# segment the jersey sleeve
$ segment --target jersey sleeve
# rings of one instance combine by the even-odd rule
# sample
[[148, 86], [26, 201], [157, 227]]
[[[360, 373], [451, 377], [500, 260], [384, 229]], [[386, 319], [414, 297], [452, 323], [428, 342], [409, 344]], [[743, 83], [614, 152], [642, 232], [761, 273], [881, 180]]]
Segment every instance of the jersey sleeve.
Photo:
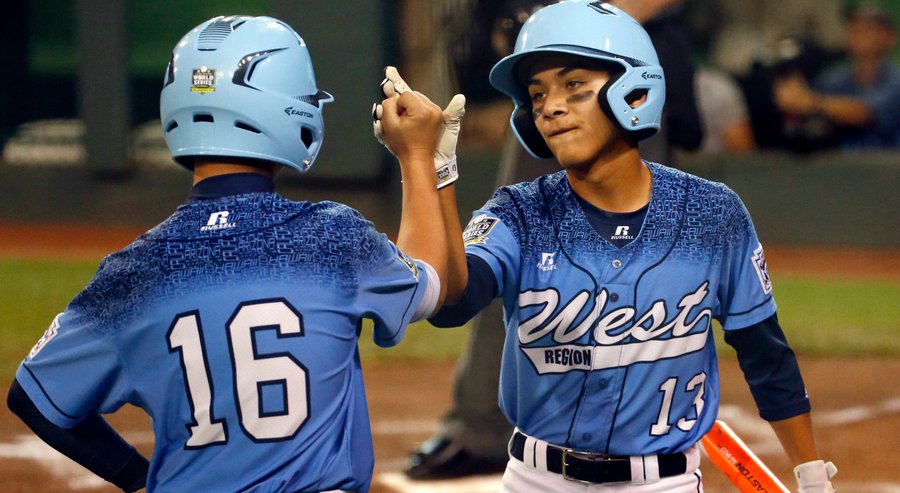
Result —
[[90, 314], [71, 306], [55, 318], [50, 326], [18, 368], [16, 378], [22, 387], [42, 414], [55, 425], [66, 428], [76, 425], [85, 417], [93, 414], [114, 412], [126, 402], [130, 393], [127, 377], [112, 336], [106, 334]]
[[776, 306], [772, 292], [772, 285], [768, 272], [762, 245], [758, 238], [748, 211], [733, 190], [726, 190], [732, 196], [728, 210], [726, 244], [718, 293], [720, 305], [719, 319], [725, 330], [740, 329], [761, 322], [775, 313]]
[[[358, 272], [358, 285], [356, 301], [358, 311], [374, 322], [374, 341], [378, 346], [387, 347], [395, 345], [401, 341], [405, 334], [406, 326], [416, 319], [415, 314], [425, 312], [426, 316], [433, 310], [437, 297], [429, 300], [429, 285], [439, 288], [439, 279], [429, 280], [434, 271], [423, 261], [411, 258], [398, 249], [385, 235], [378, 232], [370, 224], [362, 233], [359, 251], [364, 258]], [[431, 307], [422, 307], [423, 303], [431, 303]]]
[[484, 261], [490, 268], [496, 281], [498, 295], [502, 295], [509, 286], [517, 286], [521, 261], [521, 239], [524, 233], [523, 222], [517, 213], [516, 201], [511, 191], [502, 187], [482, 208], [473, 212], [473, 216], [463, 232], [463, 238], [466, 254], [475, 256]]

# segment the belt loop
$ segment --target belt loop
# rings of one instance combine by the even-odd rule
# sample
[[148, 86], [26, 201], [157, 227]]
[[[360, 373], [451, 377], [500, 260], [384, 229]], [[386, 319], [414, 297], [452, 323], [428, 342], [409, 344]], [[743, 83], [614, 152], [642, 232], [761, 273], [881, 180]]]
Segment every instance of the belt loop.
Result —
[[652, 454], [643, 456], [644, 466], [644, 477], [646, 482], [651, 483], [657, 482], [660, 480], [660, 476], [658, 459], [656, 454]]
[[697, 470], [700, 466], [700, 455], [699, 446], [697, 442], [691, 447], [684, 451], [686, 458], [686, 473], [690, 474]]
[[547, 464], [547, 454], [548, 442], [541, 440], [536, 440], [535, 455], [535, 468], [540, 471], [544, 472], [548, 471]]
[[630, 456], [631, 476], [631, 484], [645, 484], [646, 482], [645, 478], [643, 456]]
[[535, 440], [532, 436], [526, 436], [523, 453], [523, 462], [527, 465], [531, 467], [536, 467], [535, 456]]

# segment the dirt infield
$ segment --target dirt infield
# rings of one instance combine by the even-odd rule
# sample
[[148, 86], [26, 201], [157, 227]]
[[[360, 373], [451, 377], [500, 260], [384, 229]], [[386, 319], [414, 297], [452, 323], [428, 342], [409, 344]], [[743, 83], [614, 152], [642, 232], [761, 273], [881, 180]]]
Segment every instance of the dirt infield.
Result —
[[[897, 439], [900, 434], [900, 390], [893, 386], [900, 371], [900, 361], [888, 359], [801, 358], [801, 365], [813, 403], [820, 453], [835, 462], [840, 470], [836, 483], [842, 493], [875, 493], [900, 492]], [[408, 451], [431, 434], [449, 403], [453, 361], [417, 361], [407, 362], [363, 361], [375, 441], [376, 467], [375, 493], [458, 491], [462, 493], [475, 493], [473, 487], [451, 483], [415, 484], [400, 488], [390, 487], [387, 479], [403, 468]], [[32, 493], [90, 491], [110, 492], [116, 489], [103, 485], [66, 459], [48, 452], [6, 408], [0, 405], [0, 491]], [[8, 256], [97, 259], [129, 242], [143, 231], [129, 227], [114, 228], [83, 225], [31, 225], [0, 223], [0, 255]], [[766, 247], [770, 271], [835, 276], [840, 275], [900, 279], [900, 255], [897, 251], [780, 247]], [[756, 415], [754, 405], [734, 360], [721, 361], [722, 383], [722, 406], [720, 413], [789, 486], [793, 485], [788, 464], [769, 429]], [[129, 407], [109, 420], [147, 455], [153, 449], [148, 420], [141, 412]], [[704, 461], [705, 484], [707, 493], [734, 491], [723, 476]], [[496, 490], [497, 478], [486, 480], [488, 490]]]
[[[837, 463], [840, 470], [837, 484], [841, 493], [884, 493], [900, 491], [900, 471], [896, 471], [897, 459], [896, 439], [900, 434], [900, 394], [894, 386], [882, 384], [900, 373], [900, 361], [852, 359], [802, 359], [801, 363], [813, 403], [820, 453]], [[386, 486], [383, 478], [402, 469], [408, 452], [431, 433], [449, 403], [453, 362], [396, 362], [364, 361], [366, 385], [374, 434], [376, 464], [375, 493], [392, 493], [442, 491], [474, 492], [447, 482], [412, 484], [401, 490]], [[114, 488], [100, 486], [84, 471], [52, 456], [33, 439], [23, 442], [29, 431], [4, 408], [0, 412], [0, 476], [4, 493], [113, 492]], [[752, 401], [734, 360], [722, 361], [722, 408], [720, 413], [769, 466], [791, 487], [790, 468], [767, 426], [756, 416]], [[152, 448], [148, 419], [139, 411], [130, 407], [112, 416], [110, 421], [147, 455]], [[704, 459], [703, 468], [707, 493], [734, 491], [724, 477]]]

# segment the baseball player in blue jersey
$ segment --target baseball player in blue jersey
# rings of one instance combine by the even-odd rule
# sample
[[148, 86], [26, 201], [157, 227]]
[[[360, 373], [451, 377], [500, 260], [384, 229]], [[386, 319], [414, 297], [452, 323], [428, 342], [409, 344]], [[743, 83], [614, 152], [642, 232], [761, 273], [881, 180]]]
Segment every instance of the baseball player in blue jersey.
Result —
[[640, 158], [637, 142], [657, 132], [664, 101], [664, 76], [649, 38], [639, 24], [614, 6], [596, 1], [571, 0], [540, 9], [522, 27], [513, 53], [496, 64], [490, 75], [492, 86], [511, 97], [516, 106], [510, 120], [518, 140], [536, 158], [555, 158], [564, 170], [529, 182], [501, 188], [470, 220], [459, 242], [455, 203], [441, 196], [451, 251], [446, 304], [430, 321], [439, 326], [458, 327], [499, 296], [504, 304], [506, 331], [499, 390], [500, 407], [516, 429], [509, 443], [510, 458], [503, 479], [504, 492], [702, 492], [698, 441], [711, 427], [718, 411], [719, 386], [712, 320], [722, 323], [726, 341], [734, 347], [762, 418], [770, 422], [795, 468], [801, 493], [830, 492], [834, 466], [819, 459], [811, 431], [810, 406], [795, 357], [777, 322], [776, 307], [762, 249], [747, 211], [738, 196], [726, 187]]
[[[194, 492], [273, 492], [368, 491], [373, 468], [373, 452], [357, 344], [363, 317], [374, 320], [374, 342], [386, 348], [402, 340], [408, 323], [428, 316], [441, 304], [447, 254], [436, 247], [445, 236], [440, 218], [433, 157], [442, 123], [441, 109], [411, 94], [385, 105], [383, 124], [386, 139], [400, 162], [405, 198], [396, 246], [352, 208], [334, 202], [294, 202], [274, 193], [273, 175], [282, 167], [304, 172], [313, 164], [323, 140], [322, 106], [334, 98], [317, 88], [306, 44], [289, 26], [274, 18], [233, 16], [213, 18], [187, 33], [174, 49], [161, 92], [161, 117], [167, 143], [175, 161], [194, 172], [194, 184], [187, 201], [167, 219], [124, 249], [104, 258], [94, 278], [54, 321], [18, 369], [8, 400], [11, 409], [48, 443], [125, 491]], [[155, 445], [150, 463], [100, 418], [128, 403], [143, 409], [153, 418]]]

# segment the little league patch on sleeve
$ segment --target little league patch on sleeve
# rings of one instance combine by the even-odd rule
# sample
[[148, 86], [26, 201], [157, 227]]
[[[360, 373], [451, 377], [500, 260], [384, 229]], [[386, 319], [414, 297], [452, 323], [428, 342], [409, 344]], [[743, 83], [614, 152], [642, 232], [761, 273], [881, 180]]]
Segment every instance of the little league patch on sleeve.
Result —
[[60, 314], [54, 318], [51, 324], [34, 346], [29, 353], [28, 358], [31, 359], [35, 357], [45, 345], [51, 341], [57, 334], [60, 326], [58, 321]]
[[463, 237], [464, 245], [468, 245], [485, 243], [490, 232], [500, 219], [488, 217], [483, 214], [472, 219], [463, 232]]
[[751, 259], [764, 293], [769, 294], [772, 290], [772, 286], [765, 259], [762, 245], [759, 244], [758, 248], [754, 250]]

